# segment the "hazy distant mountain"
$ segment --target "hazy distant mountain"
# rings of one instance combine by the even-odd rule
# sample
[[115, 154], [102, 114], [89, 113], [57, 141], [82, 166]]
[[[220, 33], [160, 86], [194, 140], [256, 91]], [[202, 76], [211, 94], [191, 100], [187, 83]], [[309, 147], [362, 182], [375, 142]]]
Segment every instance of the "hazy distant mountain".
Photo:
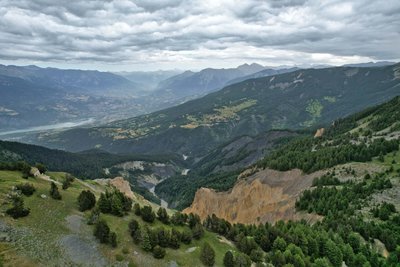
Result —
[[201, 96], [213, 91], [220, 89], [225, 86], [228, 81], [244, 76], [249, 75], [262, 70], [266, 68], [258, 64], [254, 63], [252, 64], [245, 64], [241, 65], [236, 68], [222, 69], [214, 69], [210, 68], [204, 69], [198, 72], [187, 71], [181, 74], [169, 78], [159, 83], [159, 85], [154, 93], [154, 96], [166, 102], [172, 102], [187, 98], [192, 99], [196, 97]]
[[396, 64], [396, 62], [384, 61], [379, 61], [377, 62], [370, 62], [364, 63], [352, 64], [348, 64], [342, 66], [353, 67], [379, 67], [391, 65]]
[[112, 119], [115, 114], [119, 118], [143, 113], [142, 107], [136, 99], [126, 97], [139, 95], [136, 84], [120, 76], [106, 72], [75, 70], [66, 70], [50, 68], [41, 68], [34, 66], [8, 66], [0, 65], [0, 130], [21, 128], [84, 119], [91, 117]]
[[138, 85], [133, 82], [128, 80], [123, 77], [107, 72], [103, 72], [88, 70], [69, 70], [53, 68], [42, 68], [35, 66], [11, 66], [0, 65], [0, 74], [7, 76], [20, 78], [26, 81], [42, 86], [60, 89], [68, 93], [88, 93], [92, 95], [123, 96], [123, 94], [134, 96], [138, 94]]
[[120, 72], [114, 73], [121, 76], [122, 76], [138, 85], [138, 87], [142, 90], [146, 91], [150, 91], [156, 89], [159, 83], [160, 82], [178, 74], [182, 73], [182, 71], [178, 70], [160, 70], [158, 71], [150, 71], [146, 72], [144, 71], [124, 72]]
[[290, 67], [292, 68], [273, 69], [264, 69], [258, 72], [248, 75], [244, 76], [228, 81], [226, 85], [228, 85], [236, 83], [250, 79], [257, 78], [259, 78], [274, 75], [286, 73], [298, 70], [300, 69], [296, 67]]

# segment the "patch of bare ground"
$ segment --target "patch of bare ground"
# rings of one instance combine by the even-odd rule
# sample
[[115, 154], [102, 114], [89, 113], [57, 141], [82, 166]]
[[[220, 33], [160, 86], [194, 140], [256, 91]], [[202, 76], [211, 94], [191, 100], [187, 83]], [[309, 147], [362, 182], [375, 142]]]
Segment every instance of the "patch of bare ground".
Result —
[[303, 174], [302, 171], [297, 169], [283, 172], [267, 169], [264, 170], [260, 170], [246, 178], [241, 180], [229, 192], [217, 192], [211, 189], [206, 188], [202, 188], [197, 191], [192, 205], [183, 211], [187, 213], [193, 212], [197, 214], [203, 219], [214, 213], [219, 217], [227, 220], [233, 223], [262, 223], [269, 222], [273, 223], [279, 220], [297, 220], [304, 219], [310, 222], [319, 221], [322, 217], [314, 214], [298, 213], [295, 209], [295, 204], [296, 200], [303, 191], [311, 186], [313, 179], [322, 175], [326, 171], [320, 171], [310, 174]]

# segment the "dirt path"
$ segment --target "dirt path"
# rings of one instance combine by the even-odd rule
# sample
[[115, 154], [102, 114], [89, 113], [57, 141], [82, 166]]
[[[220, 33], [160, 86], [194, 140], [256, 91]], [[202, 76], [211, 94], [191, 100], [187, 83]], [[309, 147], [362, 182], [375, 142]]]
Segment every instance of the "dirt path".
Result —
[[71, 215], [66, 218], [66, 225], [71, 230], [71, 234], [63, 236], [60, 241], [60, 247], [62, 247], [66, 256], [69, 256], [70, 260], [75, 264], [83, 266], [108, 266], [107, 261], [98, 248], [98, 243], [92, 235], [87, 235], [91, 232], [89, 228], [85, 223], [83, 217], [79, 215]]

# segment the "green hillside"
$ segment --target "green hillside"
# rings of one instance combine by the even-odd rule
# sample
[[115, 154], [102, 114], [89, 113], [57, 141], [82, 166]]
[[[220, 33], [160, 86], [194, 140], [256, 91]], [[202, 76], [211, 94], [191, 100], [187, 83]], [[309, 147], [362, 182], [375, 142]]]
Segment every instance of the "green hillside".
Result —
[[[333, 125], [326, 128], [324, 136], [315, 139], [312, 132], [304, 132], [296, 137], [283, 136], [276, 140], [275, 150], [271, 149], [265, 157], [255, 164], [258, 168], [269, 168], [283, 171], [287, 171], [296, 168], [300, 169], [307, 173], [329, 168], [349, 162], [370, 162], [375, 158], [399, 150], [400, 122], [400, 97], [396, 97], [390, 101], [355, 114], [342, 119], [335, 120]], [[223, 152], [226, 147], [232, 146], [236, 141], [232, 141], [216, 150], [198, 162], [192, 172], [187, 176], [174, 176], [155, 186], [157, 194], [166, 200], [175, 208], [184, 209], [191, 204], [198, 189], [202, 187], [212, 188], [221, 191], [227, 191], [233, 187], [240, 172], [250, 165], [235, 165], [238, 169], [221, 169], [217, 172], [213, 172], [216, 166], [221, 166], [223, 162], [232, 160], [236, 163], [241, 161], [240, 153], [236, 153], [234, 158], [227, 157]], [[236, 145], [237, 149], [246, 156], [248, 151]], [[265, 149], [265, 139], [259, 146]]]
[[131, 161], [168, 162], [173, 162], [178, 165], [183, 164], [183, 160], [175, 155], [154, 155], [150, 156], [146, 155], [117, 155], [99, 150], [94, 150], [77, 153], [66, 152], [61, 150], [51, 149], [39, 146], [20, 143], [16, 142], [0, 141], [0, 162], [15, 161], [25, 161], [31, 164], [42, 163], [46, 165], [50, 169], [54, 171], [65, 171], [84, 179], [93, 179], [107, 176], [104, 172], [104, 168], [111, 167], [116, 164]]
[[[64, 191], [58, 184], [61, 200], [52, 199], [49, 194], [50, 182], [37, 177], [33, 178], [23, 179], [20, 172], [14, 171], [0, 170], [0, 200], [3, 204], [1, 210], [3, 217], [0, 223], [0, 264], [8, 266], [118, 266], [122, 264], [132, 266], [165, 266], [170, 262], [174, 262], [179, 266], [202, 266], [200, 259], [200, 249], [204, 242], [210, 243], [216, 254], [216, 263], [221, 267], [224, 254], [227, 250], [237, 251], [229, 242], [223, 243], [215, 233], [207, 231], [199, 239], [191, 238], [191, 229], [185, 222], [173, 223], [166, 225], [157, 219], [153, 222], [147, 222], [133, 212], [130, 208], [122, 217], [101, 213], [100, 218], [108, 224], [112, 232], [116, 233], [118, 247], [114, 248], [108, 244], [102, 244], [92, 236], [96, 226], [86, 224], [91, 215], [91, 211], [79, 212], [77, 199], [82, 190], [89, 190], [95, 194], [98, 201], [101, 192], [105, 190], [112, 191], [112, 188], [93, 182], [85, 182], [75, 179], [69, 188]], [[134, 242], [129, 233], [128, 224], [133, 220], [137, 221], [141, 230], [147, 227], [150, 232], [162, 229], [168, 233], [173, 229], [181, 233], [190, 232], [190, 241], [178, 242], [178, 248], [166, 248], [166, 256], [160, 260], [153, 257], [151, 252], [142, 249], [142, 245]], [[24, 207], [30, 210], [29, 214], [25, 217], [14, 219], [6, 215], [6, 210], [12, 206], [10, 195], [19, 194], [14, 187], [28, 182], [36, 189], [32, 196], [21, 195], [24, 202]], [[57, 183], [64, 181], [65, 173], [55, 173], [51, 172], [46, 174]], [[137, 195], [134, 202], [142, 206], [150, 204]], [[153, 206], [156, 212], [157, 206]], [[174, 211], [168, 211], [171, 215]]]
[[340, 67], [321, 69], [306, 69], [284, 74], [248, 80], [228, 86], [219, 91], [181, 105], [154, 113], [125, 120], [117, 121], [101, 127], [82, 129], [75, 129], [52, 135], [41, 136], [40, 142], [49, 146], [75, 151], [97, 147], [114, 152], [164, 153], [169, 152], [179, 153], [196, 157], [234, 138], [245, 134], [252, 136], [271, 129], [299, 129], [313, 127], [326, 123], [388, 100], [400, 93], [400, 64], [390, 66], [366, 68]]

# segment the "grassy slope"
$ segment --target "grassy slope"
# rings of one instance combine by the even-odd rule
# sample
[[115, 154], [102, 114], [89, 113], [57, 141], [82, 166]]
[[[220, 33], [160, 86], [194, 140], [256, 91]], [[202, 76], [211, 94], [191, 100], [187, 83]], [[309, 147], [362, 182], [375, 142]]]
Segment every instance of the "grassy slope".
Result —
[[[15, 220], [8, 216], [1, 218], [4, 222], [18, 229], [28, 229], [24, 238], [18, 240], [15, 244], [0, 242], [0, 255], [3, 255], [4, 261], [11, 266], [42, 266], [47, 264], [60, 263], [59, 259], [62, 252], [57, 245], [61, 237], [71, 232], [66, 225], [66, 217], [74, 214], [86, 217], [90, 212], [81, 213], [77, 209], [76, 201], [78, 194], [87, 187], [76, 180], [69, 189], [65, 191], [60, 188], [63, 199], [59, 201], [50, 198], [42, 199], [41, 194], [47, 195], [50, 187], [49, 182], [38, 178], [29, 178], [28, 182], [33, 183], [37, 190], [31, 197], [24, 197], [25, 206], [31, 209], [31, 213], [26, 217]], [[133, 243], [128, 233], [128, 223], [132, 217], [143, 223], [145, 223], [132, 212], [123, 218], [107, 215], [101, 215], [109, 224], [112, 231], [116, 231], [119, 245], [115, 250], [106, 245], [99, 245], [102, 252], [111, 263], [116, 261], [116, 255], [122, 255], [124, 261], [135, 263], [138, 266], [165, 266], [167, 262], [174, 260], [181, 266], [201, 266], [199, 258], [200, 248], [191, 253], [184, 252], [189, 248], [201, 246], [204, 241], [208, 241], [216, 250], [217, 264], [221, 266], [223, 256], [226, 251], [235, 248], [219, 241], [217, 235], [206, 231], [206, 236], [199, 241], [194, 241], [189, 245], [182, 245], [179, 250], [167, 249], [167, 256], [162, 260], [155, 260], [151, 254], [145, 252]], [[21, 173], [10, 171], [0, 171], [0, 201], [3, 203], [11, 187], [17, 184], [27, 182], [27, 180], [21, 178]], [[65, 174], [58, 172], [49, 174], [53, 179], [61, 181]], [[158, 227], [162, 225], [158, 220], [149, 227]], [[0, 210], [4, 212], [8, 205], [3, 205]], [[123, 253], [127, 248], [129, 252], [127, 254]], [[91, 235], [91, 231], [84, 234]], [[138, 252], [136, 256], [133, 251]]]

